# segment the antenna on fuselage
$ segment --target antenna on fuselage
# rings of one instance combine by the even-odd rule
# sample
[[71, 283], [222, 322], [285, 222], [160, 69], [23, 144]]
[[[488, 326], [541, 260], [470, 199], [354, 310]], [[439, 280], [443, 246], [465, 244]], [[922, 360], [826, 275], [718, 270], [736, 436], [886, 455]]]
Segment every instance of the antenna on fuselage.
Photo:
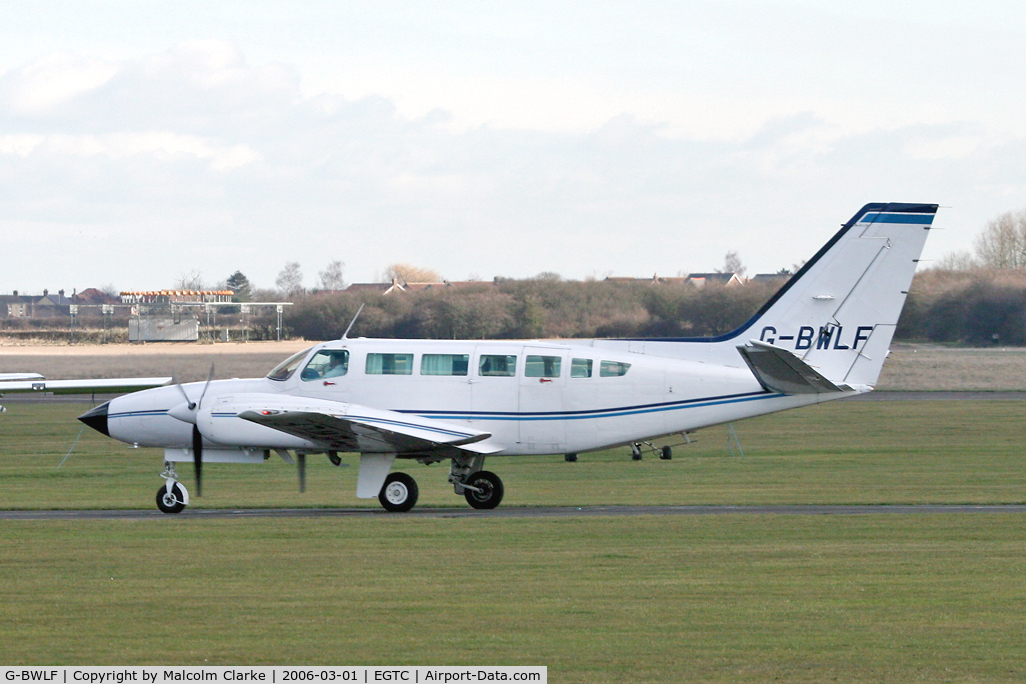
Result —
[[347, 339], [348, 334], [354, 325], [363, 309], [366, 303], [362, 303], [349, 325], [340, 339], [345, 340]]

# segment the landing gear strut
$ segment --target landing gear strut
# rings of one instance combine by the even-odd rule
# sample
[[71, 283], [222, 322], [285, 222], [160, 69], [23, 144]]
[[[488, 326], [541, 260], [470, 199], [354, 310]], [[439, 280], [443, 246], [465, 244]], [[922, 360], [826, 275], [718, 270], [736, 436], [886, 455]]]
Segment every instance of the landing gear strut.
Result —
[[165, 461], [165, 469], [161, 476], [166, 479], [166, 484], [157, 491], [156, 502], [158, 509], [165, 514], [175, 514], [181, 512], [189, 502], [189, 495], [184, 485], [177, 481], [177, 475], [172, 462]]
[[504, 493], [504, 487], [500, 478], [492, 472], [481, 470], [471, 476], [464, 484], [464, 495], [467, 501], [473, 508], [484, 510], [496, 508], [502, 500]]
[[504, 493], [504, 486], [499, 476], [489, 471], [482, 470], [484, 459], [483, 455], [476, 455], [456, 458], [452, 459], [450, 470], [449, 482], [454, 485], [454, 490], [457, 495], [464, 495], [467, 501], [473, 508], [483, 510], [496, 508], [502, 500]]

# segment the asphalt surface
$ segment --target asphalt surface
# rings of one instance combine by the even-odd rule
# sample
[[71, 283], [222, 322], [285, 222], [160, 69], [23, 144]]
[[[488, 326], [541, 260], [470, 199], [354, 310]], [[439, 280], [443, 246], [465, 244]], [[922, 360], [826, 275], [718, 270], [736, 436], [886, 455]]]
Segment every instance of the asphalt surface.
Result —
[[382, 519], [461, 518], [546, 518], [655, 515], [666, 516], [693, 515], [834, 515], [1015, 513], [1026, 514], [1026, 505], [924, 505], [749, 505], [628, 506], [550, 507], [501, 507], [487, 512], [466, 508], [424, 508], [401, 514], [393, 514], [376, 508], [329, 508], [233, 509], [188, 509], [176, 515], [165, 515], [156, 510], [37, 510], [0, 511], [0, 520], [160, 520], [193, 519], [290, 518], [371, 518]]

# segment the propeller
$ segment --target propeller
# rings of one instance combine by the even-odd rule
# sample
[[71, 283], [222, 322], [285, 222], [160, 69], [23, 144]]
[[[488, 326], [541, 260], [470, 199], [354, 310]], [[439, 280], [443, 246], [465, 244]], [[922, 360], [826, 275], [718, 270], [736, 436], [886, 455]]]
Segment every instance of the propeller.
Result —
[[196, 486], [196, 496], [202, 496], [202, 454], [203, 448], [202, 444], [203, 436], [199, 429], [196, 419], [197, 414], [214, 375], [215, 367], [212, 362], [207, 379], [198, 401], [193, 402], [185, 391], [183, 386], [176, 380], [174, 381], [176, 386], [185, 398], [189, 411], [193, 412], [192, 445]]

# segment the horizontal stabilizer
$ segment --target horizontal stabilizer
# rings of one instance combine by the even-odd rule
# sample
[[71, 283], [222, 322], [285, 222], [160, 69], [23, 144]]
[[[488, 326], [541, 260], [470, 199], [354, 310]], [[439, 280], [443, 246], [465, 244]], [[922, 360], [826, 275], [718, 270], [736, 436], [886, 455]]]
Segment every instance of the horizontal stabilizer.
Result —
[[814, 394], [853, 391], [849, 385], [836, 385], [790, 351], [758, 340], [750, 340], [750, 346], [739, 346], [737, 349], [759, 381], [766, 389], [788, 395], [799, 394]]

